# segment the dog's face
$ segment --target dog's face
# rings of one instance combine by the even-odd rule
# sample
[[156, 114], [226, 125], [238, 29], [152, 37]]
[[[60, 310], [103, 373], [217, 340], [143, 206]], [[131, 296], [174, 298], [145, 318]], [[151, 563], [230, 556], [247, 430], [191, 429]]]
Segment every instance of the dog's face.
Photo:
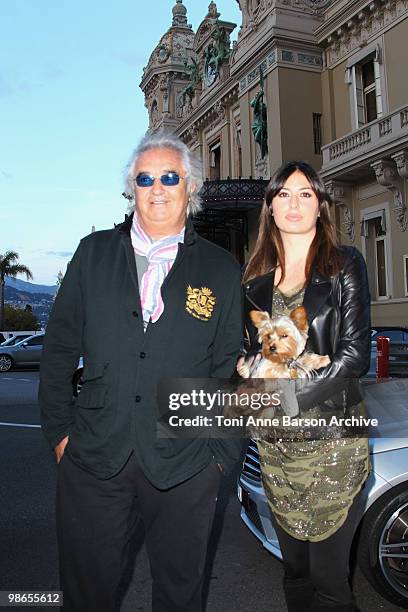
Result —
[[262, 353], [263, 357], [272, 361], [283, 361], [295, 359], [302, 353], [306, 345], [308, 328], [307, 315], [304, 308], [301, 306], [290, 312], [290, 317], [284, 316], [280, 316], [271, 318], [266, 312], [256, 311], [251, 311], [250, 316], [251, 320], [258, 329], [258, 337], [262, 345]]

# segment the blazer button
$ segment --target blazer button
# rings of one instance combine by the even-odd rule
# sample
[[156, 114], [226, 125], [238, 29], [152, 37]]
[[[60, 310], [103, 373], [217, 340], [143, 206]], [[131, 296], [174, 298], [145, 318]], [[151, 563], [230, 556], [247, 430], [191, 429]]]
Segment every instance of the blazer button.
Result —
[[140, 351], [140, 358], [143, 359], [146, 357], [146, 353], [142, 351], [141, 353]]
[[138, 312], [136, 310], [132, 311], [132, 313], [133, 317], [137, 318], [138, 316]]
[[141, 400], [142, 399], [140, 395], [136, 395], [135, 400], [135, 402], [139, 403]]

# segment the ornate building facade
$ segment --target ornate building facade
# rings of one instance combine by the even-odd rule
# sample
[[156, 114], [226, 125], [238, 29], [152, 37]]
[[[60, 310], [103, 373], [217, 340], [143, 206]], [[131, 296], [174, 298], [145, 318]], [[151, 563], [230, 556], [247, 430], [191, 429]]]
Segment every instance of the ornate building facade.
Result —
[[141, 81], [151, 129], [165, 128], [175, 132], [202, 157], [206, 182], [203, 191], [205, 211], [196, 221], [199, 232], [229, 249], [242, 262], [247, 259], [256, 238], [258, 215], [266, 180], [281, 163], [294, 159], [305, 159], [319, 170], [336, 202], [334, 215], [343, 243], [356, 245], [366, 257], [372, 296], [373, 321], [377, 324], [408, 325], [408, 232], [407, 228], [408, 130], [408, 80], [403, 78], [405, 58], [408, 47], [408, 0], [237, 0], [242, 16], [237, 40], [232, 43], [229, 38], [237, 25], [222, 19], [214, 2], [209, 3], [208, 11], [195, 33], [187, 21], [187, 8], [178, 0], [173, 8], [172, 24], [151, 54]]

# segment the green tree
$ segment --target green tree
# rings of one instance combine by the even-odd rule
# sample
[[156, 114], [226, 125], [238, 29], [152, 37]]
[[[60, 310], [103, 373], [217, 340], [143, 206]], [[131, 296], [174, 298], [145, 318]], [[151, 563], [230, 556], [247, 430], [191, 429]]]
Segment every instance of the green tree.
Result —
[[37, 317], [33, 314], [31, 310], [26, 308], [24, 309], [19, 308], [6, 304], [4, 311], [4, 331], [20, 331], [29, 330], [36, 331], [40, 329]]
[[5, 283], [7, 277], [16, 278], [18, 274], [25, 274], [28, 281], [29, 280], [34, 279], [32, 273], [28, 267], [22, 264], [18, 263], [19, 255], [13, 251], [7, 251], [4, 255], [0, 254], [0, 329], [4, 331], [5, 317], [5, 308], [4, 303]]

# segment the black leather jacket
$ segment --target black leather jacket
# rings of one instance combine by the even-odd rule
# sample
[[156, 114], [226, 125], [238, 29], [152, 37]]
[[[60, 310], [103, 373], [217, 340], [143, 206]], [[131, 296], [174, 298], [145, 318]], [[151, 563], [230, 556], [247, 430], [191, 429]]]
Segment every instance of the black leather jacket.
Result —
[[[335, 276], [331, 278], [325, 276], [313, 269], [311, 280], [306, 287], [303, 304], [307, 312], [309, 325], [309, 336], [306, 349], [322, 355], [327, 354], [331, 360], [330, 365], [318, 371], [318, 379], [337, 377], [344, 379], [359, 378], [367, 372], [370, 365], [371, 331], [369, 286], [364, 258], [356, 248], [348, 246], [339, 247], [343, 257], [343, 265], [341, 271]], [[256, 309], [271, 312], [274, 271], [250, 280], [244, 287], [245, 303], [245, 321], [248, 338], [252, 349], [259, 347], [256, 330], [249, 318], [249, 311]], [[314, 400], [310, 397], [308, 404]]]

